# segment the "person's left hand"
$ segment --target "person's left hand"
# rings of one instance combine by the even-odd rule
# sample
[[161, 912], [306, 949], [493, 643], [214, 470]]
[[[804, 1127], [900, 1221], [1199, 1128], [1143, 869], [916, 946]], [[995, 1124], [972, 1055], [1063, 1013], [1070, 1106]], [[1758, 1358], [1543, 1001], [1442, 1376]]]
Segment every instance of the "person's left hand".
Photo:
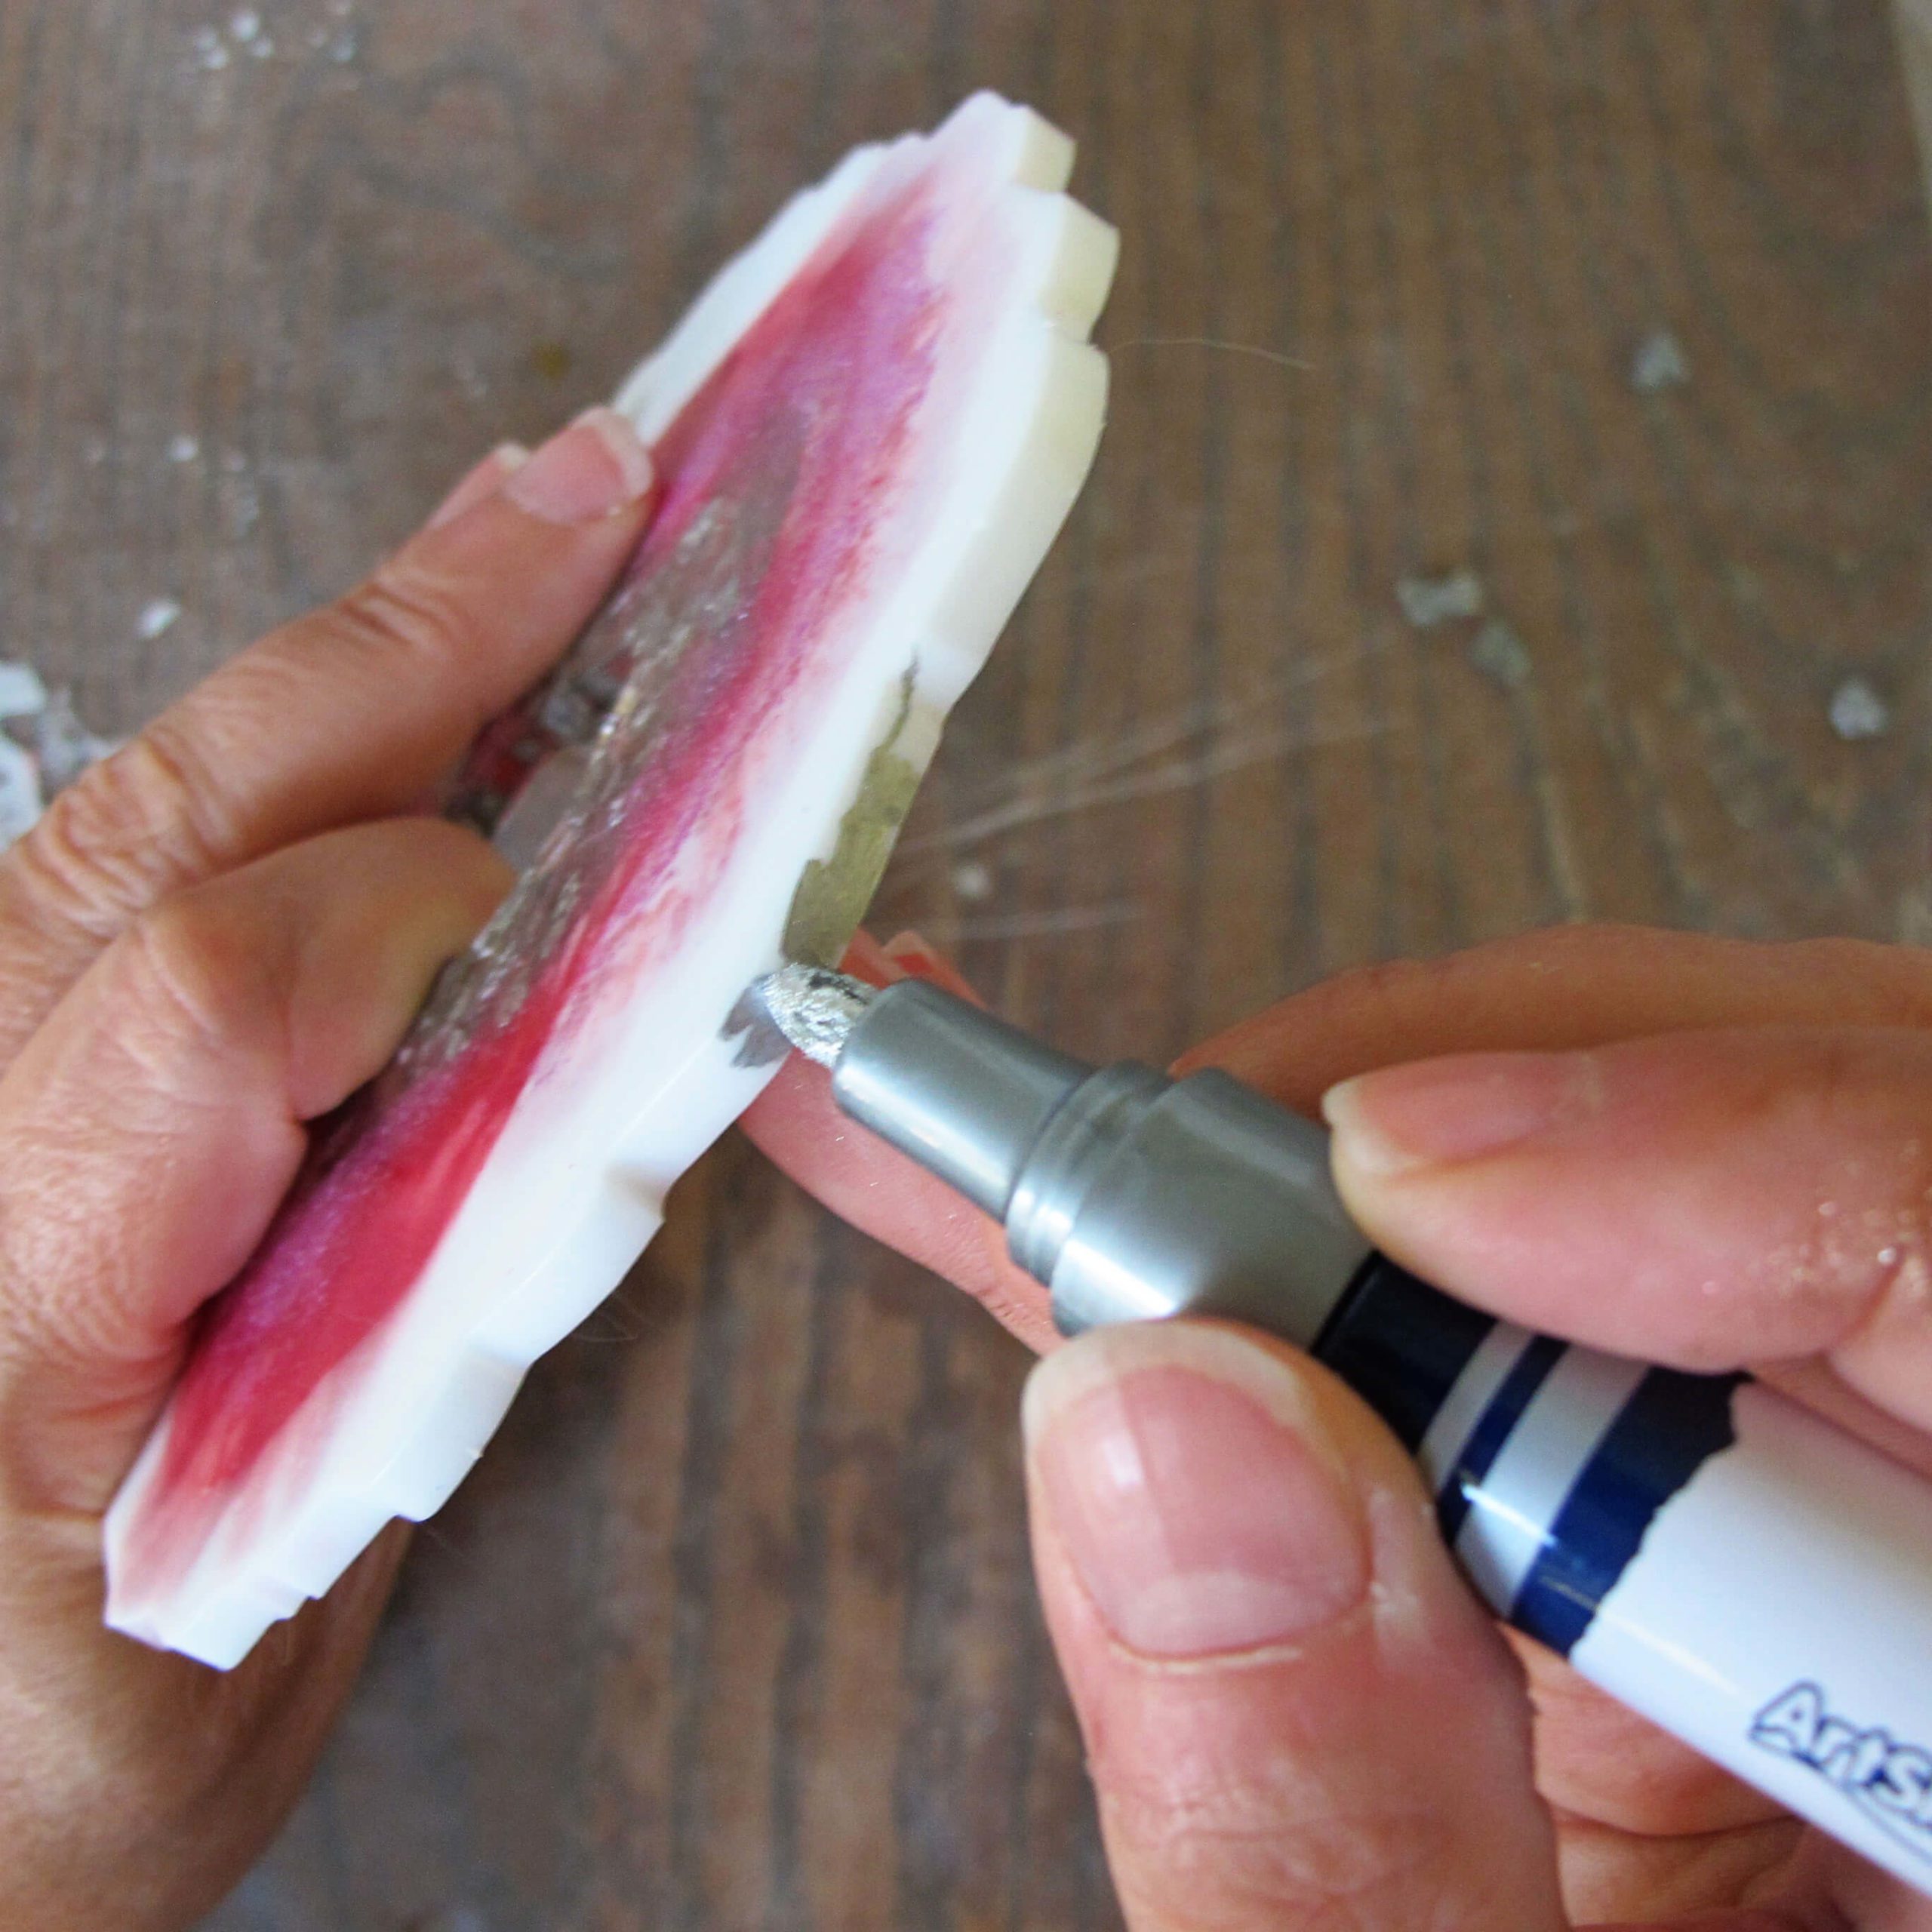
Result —
[[265, 1229], [303, 1153], [306, 1123], [336, 1106], [388, 1060], [441, 961], [465, 945], [506, 890], [508, 871], [480, 838], [423, 814], [475, 731], [547, 671], [607, 593], [647, 521], [651, 467], [626, 424], [601, 411], [531, 456], [500, 451], [466, 478], [429, 528], [355, 592], [246, 651], [65, 793], [0, 868], [0, 1926], [162, 1932], [191, 1923], [238, 1878], [299, 1792], [365, 1651], [402, 1547], [393, 1529], [342, 1580], [226, 1675], [115, 1635], [103, 1626], [102, 1516], [164, 1399], [198, 1307], [235, 1274]]

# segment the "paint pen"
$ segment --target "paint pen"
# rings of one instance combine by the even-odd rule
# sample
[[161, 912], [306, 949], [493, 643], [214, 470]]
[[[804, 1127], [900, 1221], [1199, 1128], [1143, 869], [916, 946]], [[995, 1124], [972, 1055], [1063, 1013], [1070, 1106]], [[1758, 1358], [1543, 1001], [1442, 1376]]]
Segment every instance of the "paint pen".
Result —
[[1500, 1617], [1556, 1651], [1611, 1694], [1918, 1889], [1932, 1887], [1932, 1483], [1749, 1378], [1660, 1369], [1534, 1334], [1462, 1305], [1378, 1255], [1349, 1220], [1329, 1179], [1326, 1132], [1215, 1071], [1177, 1081], [1132, 1063], [1094, 1070], [920, 980], [875, 989], [818, 968], [791, 967], [759, 984], [761, 1003], [790, 1043], [831, 1069], [838, 1106], [1003, 1223], [1014, 1260], [1048, 1287], [1061, 1331], [1187, 1313], [1248, 1322], [1309, 1352], [1366, 1398], [1420, 1462], [1446, 1538], [1471, 1583]]

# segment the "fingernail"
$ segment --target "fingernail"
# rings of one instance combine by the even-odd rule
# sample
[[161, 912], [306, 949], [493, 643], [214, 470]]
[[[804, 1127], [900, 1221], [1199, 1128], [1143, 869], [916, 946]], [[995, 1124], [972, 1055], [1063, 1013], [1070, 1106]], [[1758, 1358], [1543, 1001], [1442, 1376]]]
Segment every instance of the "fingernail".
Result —
[[1597, 1112], [1603, 1103], [1600, 1072], [1595, 1057], [1586, 1053], [1497, 1053], [1458, 1056], [1389, 1069], [1346, 1081], [1330, 1090], [1321, 1103], [1340, 1157], [1362, 1172], [1387, 1177], [1429, 1165], [1466, 1161], [1499, 1152]]
[[1247, 1651], [1297, 1641], [1350, 1611], [1364, 1598], [1371, 1569], [1361, 1510], [1337, 1452], [1324, 1437], [1293, 1373], [1266, 1352], [1223, 1330], [1168, 1330], [1150, 1349], [1148, 1331], [1102, 1331], [1058, 1352], [1033, 1373], [1024, 1407], [1029, 1453], [1052, 1528], [1100, 1617], [1122, 1644], [1150, 1657], [1177, 1659]]
[[531, 452], [519, 443], [507, 442], [498, 447], [467, 473], [435, 512], [425, 527], [430, 531], [438, 529], [495, 494], [509, 475], [529, 460]]
[[627, 420], [614, 411], [601, 407], [586, 412], [540, 448], [509, 480], [504, 494], [529, 513], [549, 522], [568, 525], [589, 524], [617, 514], [638, 503], [651, 488], [654, 473], [651, 460]]
[[841, 971], [881, 987], [906, 976], [884, 946], [869, 931], [862, 928], [854, 934], [839, 964]]

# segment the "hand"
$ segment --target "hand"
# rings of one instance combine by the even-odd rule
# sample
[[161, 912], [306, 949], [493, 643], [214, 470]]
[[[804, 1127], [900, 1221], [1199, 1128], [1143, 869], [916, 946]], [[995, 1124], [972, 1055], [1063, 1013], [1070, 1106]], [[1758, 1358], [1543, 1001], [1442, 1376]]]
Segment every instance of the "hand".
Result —
[[235, 1272], [263, 1232], [303, 1152], [304, 1123], [334, 1108], [388, 1059], [441, 961], [465, 945], [506, 889], [506, 869], [479, 838], [420, 813], [480, 725], [534, 684], [593, 612], [637, 541], [647, 515], [649, 460], [620, 419], [602, 411], [530, 457], [504, 450], [472, 472], [429, 528], [355, 592], [245, 651], [70, 790], [0, 864], [0, 1926], [174, 1928], [204, 1912], [246, 1868], [299, 1791], [363, 1654], [402, 1547], [397, 1530], [229, 1675], [146, 1648], [102, 1626], [101, 1517], [164, 1399], [196, 1308]]
[[[1604, 1921], [1724, 1932], [1932, 1927], [1932, 1906], [1491, 1623], [1453, 1570], [1407, 1460], [1357, 1398], [1306, 1358], [1226, 1326], [1177, 1323], [1100, 1332], [1060, 1348], [1033, 1374], [1025, 1403], [1035, 1565], [1054, 1638], [1082, 1722], [1117, 1888], [1135, 1932], [1251, 1932], [1307, 1926], [1523, 1932]], [[1309, 1113], [1327, 1100], [1338, 1179], [1359, 1222], [1388, 1253], [1450, 1291], [1526, 1326], [1700, 1371], [1743, 1366], [1932, 1474], [1932, 1340], [1926, 1226], [1932, 1183], [1932, 955], [1842, 942], [1769, 947], [1630, 929], [1572, 929], [1525, 936], [1441, 962], [1360, 971], [1291, 1000], [1191, 1054]], [[997, 1229], [953, 1201], [896, 1155], [827, 1132], [823, 1076], [795, 1064], [755, 1112], [752, 1130], [780, 1164], [848, 1217], [977, 1293], [1029, 1341], [1051, 1341], [1044, 1296], [1006, 1260]], [[859, 955], [874, 977], [931, 967], [915, 943]]]

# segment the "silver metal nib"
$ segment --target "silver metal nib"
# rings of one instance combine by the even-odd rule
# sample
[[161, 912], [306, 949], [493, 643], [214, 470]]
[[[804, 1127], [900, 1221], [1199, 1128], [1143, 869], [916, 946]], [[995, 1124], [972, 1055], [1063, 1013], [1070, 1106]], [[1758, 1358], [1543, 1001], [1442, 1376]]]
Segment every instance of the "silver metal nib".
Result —
[[851, 1032], [874, 998], [874, 989], [860, 981], [827, 968], [792, 963], [757, 982], [752, 990], [771, 1020], [790, 1046], [828, 1069], [835, 1066]]

